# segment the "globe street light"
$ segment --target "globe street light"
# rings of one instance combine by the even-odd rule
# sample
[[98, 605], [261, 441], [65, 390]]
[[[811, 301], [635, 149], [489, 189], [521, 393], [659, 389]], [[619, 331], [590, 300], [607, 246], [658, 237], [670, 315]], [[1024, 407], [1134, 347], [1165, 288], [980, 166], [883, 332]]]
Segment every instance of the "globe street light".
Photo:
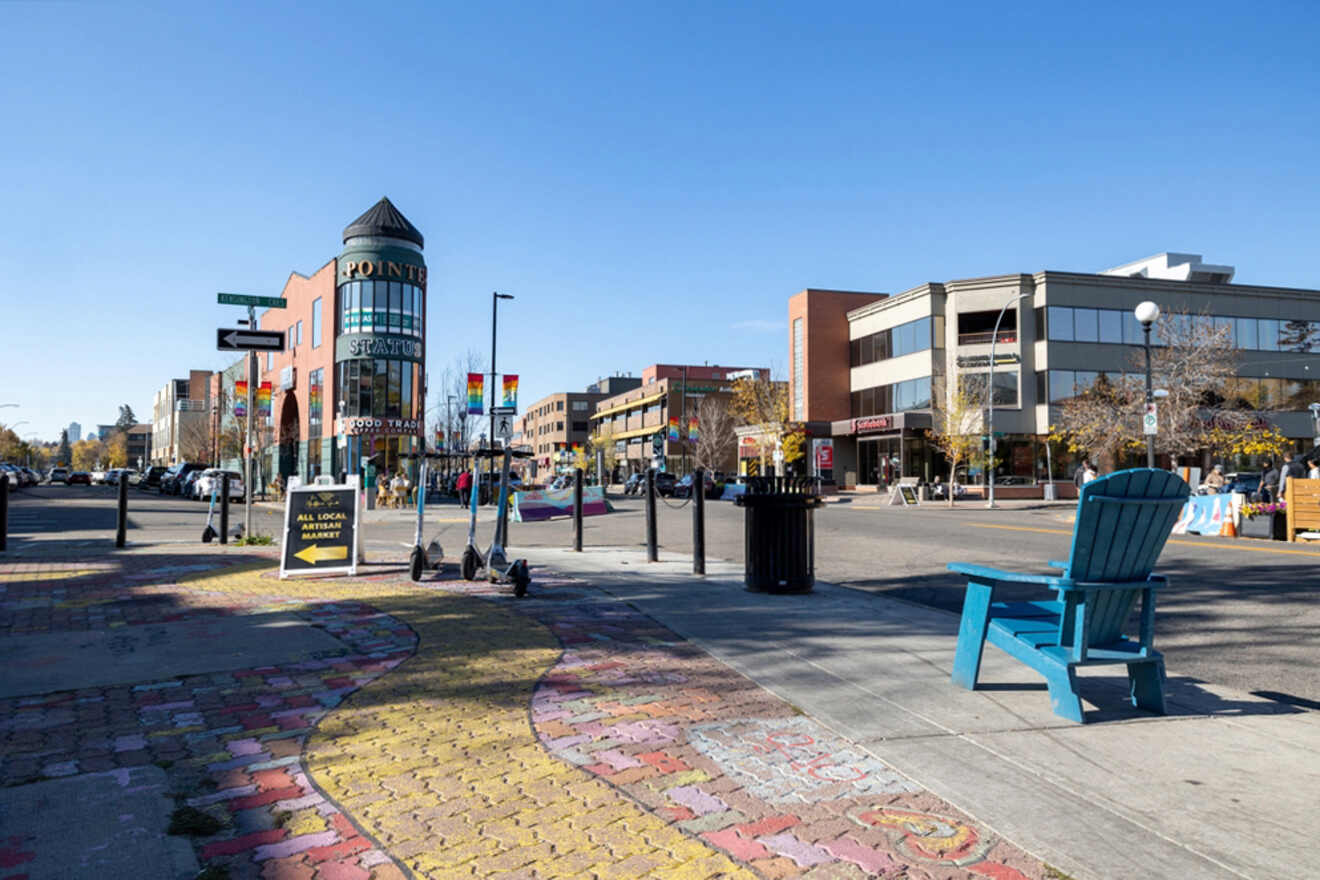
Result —
[[[1146, 391], [1145, 400], [1146, 406], [1145, 413], [1149, 412], [1154, 400], [1152, 379], [1150, 334], [1152, 325], [1160, 317], [1160, 307], [1152, 301], [1144, 301], [1135, 307], [1134, 315], [1143, 326], [1146, 370]], [[1149, 468], [1155, 468], [1155, 454], [1154, 449], [1155, 433], [1147, 433], [1147, 464]], [[1144, 412], [1143, 414], [1143, 431], [1144, 429]]]
[[987, 386], [987, 420], [986, 424], [988, 437], [987, 446], [988, 495], [987, 508], [992, 509], [996, 507], [994, 494], [995, 484], [995, 474], [994, 470], [996, 445], [993, 426], [994, 405], [993, 398], [993, 384], [995, 361], [995, 349], [1001, 321], [1009, 306], [1014, 306], [1023, 299], [1030, 298], [1032, 293], [1016, 293], [1003, 305], [995, 323], [992, 335]]

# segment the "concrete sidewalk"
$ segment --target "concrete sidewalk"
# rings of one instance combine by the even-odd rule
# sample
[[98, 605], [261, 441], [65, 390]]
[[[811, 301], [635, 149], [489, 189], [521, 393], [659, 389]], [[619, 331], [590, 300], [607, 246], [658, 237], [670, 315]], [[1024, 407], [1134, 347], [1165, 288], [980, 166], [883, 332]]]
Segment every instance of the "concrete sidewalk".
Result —
[[1024, 849], [1077, 878], [1150, 877], [1320, 877], [1320, 855], [1311, 842], [1320, 825], [1314, 810], [1320, 782], [1320, 715], [1178, 675], [1178, 657], [1169, 656], [1169, 715], [1153, 716], [1127, 706], [1124, 675], [1083, 676], [1088, 725], [1074, 725], [1052, 714], [1044, 685], [1033, 672], [994, 649], [987, 650], [979, 690], [967, 692], [949, 682], [957, 629], [957, 616], [823, 583], [809, 596], [772, 596], [744, 591], [739, 567], [711, 562], [705, 579], [690, 575], [690, 558], [669, 556], [652, 565], [632, 549], [561, 550], [537, 548], [518, 552], [533, 564], [590, 581], [679, 633]]

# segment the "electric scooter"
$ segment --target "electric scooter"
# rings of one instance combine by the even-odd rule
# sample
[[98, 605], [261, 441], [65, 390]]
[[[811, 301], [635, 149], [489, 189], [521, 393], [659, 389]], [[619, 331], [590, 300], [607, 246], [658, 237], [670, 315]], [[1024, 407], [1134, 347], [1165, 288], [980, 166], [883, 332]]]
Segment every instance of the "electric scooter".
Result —
[[417, 514], [414, 542], [410, 557], [410, 578], [415, 582], [420, 581], [422, 572], [427, 569], [439, 569], [443, 559], [443, 550], [437, 539], [433, 539], [427, 546], [423, 546], [423, 533], [424, 511], [429, 471], [426, 457], [422, 456], [419, 468]]
[[[512, 454], [512, 450], [504, 449], [494, 533], [491, 545], [483, 555], [476, 545], [476, 524], [479, 501], [480, 479], [480, 460], [474, 461], [474, 475], [470, 509], [468, 540], [462, 559], [462, 574], [465, 580], [477, 580], [479, 575], [496, 584], [513, 584], [515, 597], [525, 597], [530, 580], [530, 573], [525, 559], [519, 559], [510, 564], [506, 557], [504, 545], [507, 539], [506, 526], [508, 506], [509, 476]], [[490, 451], [485, 454], [493, 457], [497, 453]]]

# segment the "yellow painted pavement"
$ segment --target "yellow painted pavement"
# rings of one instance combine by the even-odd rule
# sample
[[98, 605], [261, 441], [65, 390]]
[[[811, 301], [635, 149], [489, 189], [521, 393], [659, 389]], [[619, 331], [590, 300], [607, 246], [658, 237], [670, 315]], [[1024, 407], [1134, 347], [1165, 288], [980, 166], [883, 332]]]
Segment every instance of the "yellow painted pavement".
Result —
[[307, 600], [360, 599], [410, 625], [420, 637], [416, 656], [353, 694], [326, 717], [310, 737], [303, 757], [312, 779], [389, 852], [422, 877], [633, 878], [750, 878], [758, 875], [664, 821], [621, 792], [583, 770], [552, 758], [533, 736], [529, 714], [531, 695], [538, 679], [560, 657], [559, 643], [544, 625], [488, 601], [394, 584], [345, 579], [277, 581], [262, 564], [223, 574], [190, 578], [191, 587], [210, 592], [289, 596]]

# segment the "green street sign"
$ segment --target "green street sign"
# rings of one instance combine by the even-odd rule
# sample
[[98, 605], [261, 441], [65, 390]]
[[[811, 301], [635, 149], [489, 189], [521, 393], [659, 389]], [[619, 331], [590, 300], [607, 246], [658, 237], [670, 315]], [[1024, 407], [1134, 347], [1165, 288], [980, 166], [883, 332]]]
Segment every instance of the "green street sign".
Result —
[[270, 297], [225, 293], [217, 293], [217, 300], [219, 304], [227, 304], [247, 306], [262, 306], [272, 308], [287, 308], [287, 299], [278, 297]]

